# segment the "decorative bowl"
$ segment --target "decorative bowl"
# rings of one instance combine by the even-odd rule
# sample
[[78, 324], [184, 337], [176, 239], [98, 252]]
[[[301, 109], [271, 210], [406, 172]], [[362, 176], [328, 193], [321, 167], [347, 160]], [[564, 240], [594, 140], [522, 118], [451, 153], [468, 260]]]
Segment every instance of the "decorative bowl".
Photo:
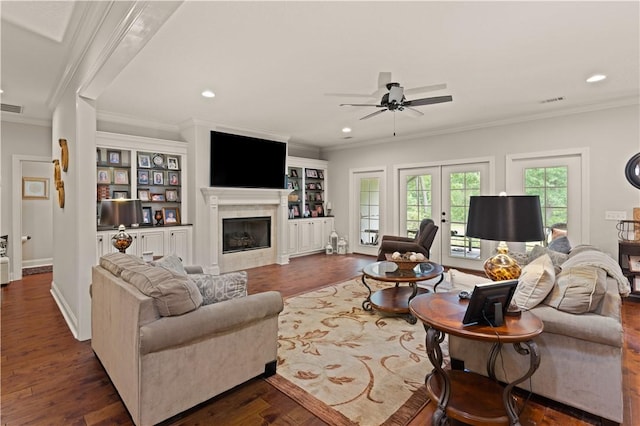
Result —
[[395, 263], [398, 267], [399, 269], [404, 270], [411, 270], [417, 266], [419, 264], [427, 261], [426, 259], [421, 261], [415, 261], [400, 259], [394, 259], [392, 258], [392, 254], [386, 252], [385, 257], [387, 261]]

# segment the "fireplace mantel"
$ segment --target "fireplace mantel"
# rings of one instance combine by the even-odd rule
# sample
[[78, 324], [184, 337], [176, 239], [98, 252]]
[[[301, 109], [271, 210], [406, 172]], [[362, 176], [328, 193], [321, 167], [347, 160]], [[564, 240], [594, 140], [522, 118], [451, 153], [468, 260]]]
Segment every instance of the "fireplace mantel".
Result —
[[[237, 269], [228, 265], [224, 256], [234, 256], [234, 265], [241, 265], [243, 269], [272, 263], [283, 264], [289, 264], [289, 257], [287, 253], [287, 239], [288, 203], [287, 196], [291, 191], [287, 189], [243, 188], [213, 187], [201, 188], [201, 192], [208, 207], [210, 231], [210, 262], [208, 269], [211, 273], [217, 274]], [[258, 250], [244, 253], [246, 260], [238, 262], [237, 258], [243, 255], [239, 253], [223, 255], [222, 250], [222, 216], [240, 217], [255, 216], [255, 209], [261, 207], [276, 210], [272, 221], [274, 228], [271, 240], [276, 242], [275, 247], [270, 253], [261, 257], [257, 254]]]

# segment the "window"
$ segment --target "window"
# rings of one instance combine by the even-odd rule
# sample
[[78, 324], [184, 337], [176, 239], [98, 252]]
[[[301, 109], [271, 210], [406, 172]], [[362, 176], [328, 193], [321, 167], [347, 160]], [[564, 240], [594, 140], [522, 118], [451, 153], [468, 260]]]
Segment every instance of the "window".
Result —
[[360, 181], [360, 241], [362, 245], [377, 245], [380, 222], [380, 182], [379, 178], [374, 177], [372, 178], [362, 178]]
[[431, 197], [432, 191], [432, 177], [429, 173], [428, 175], [406, 176], [406, 228], [404, 231], [407, 237], [415, 237], [418, 231], [421, 220], [425, 218], [433, 218], [432, 209], [432, 201]]
[[481, 194], [480, 179], [481, 175], [479, 171], [467, 171], [463, 172], [454, 172], [449, 174], [450, 186], [450, 255], [456, 257], [460, 257], [479, 258], [480, 240], [471, 238], [465, 236], [470, 197], [479, 195]]
[[[551, 228], [560, 228], [566, 230], [569, 216], [568, 195], [568, 166], [556, 166], [554, 167], [537, 167], [524, 169], [524, 191], [526, 195], [538, 195], [540, 199], [544, 229], [550, 236]], [[528, 248], [532, 248], [535, 243], [530, 243]]]

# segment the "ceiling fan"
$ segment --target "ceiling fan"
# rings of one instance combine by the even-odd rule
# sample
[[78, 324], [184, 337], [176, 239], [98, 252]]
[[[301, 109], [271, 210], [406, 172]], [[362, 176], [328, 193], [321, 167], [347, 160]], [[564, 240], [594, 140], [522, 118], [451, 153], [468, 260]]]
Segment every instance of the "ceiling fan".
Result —
[[361, 118], [361, 120], [367, 119], [388, 110], [393, 111], [402, 111], [406, 110], [411, 112], [415, 115], [425, 115], [421, 112], [413, 107], [453, 101], [451, 96], [443, 96], [424, 98], [412, 100], [407, 100], [404, 94], [408, 95], [444, 89], [447, 87], [446, 84], [439, 84], [408, 89], [404, 89], [399, 83], [391, 81], [391, 72], [380, 72], [378, 78], [378, 89], [373, 93], [368, 95], [360, 94], [345, 94], [339, 93], [327, 95], [334, 96], [357, 97], [375, 98], [383, 96], [379, 104], [340, 104], [340, 106], [374, 106], [382, 109]]

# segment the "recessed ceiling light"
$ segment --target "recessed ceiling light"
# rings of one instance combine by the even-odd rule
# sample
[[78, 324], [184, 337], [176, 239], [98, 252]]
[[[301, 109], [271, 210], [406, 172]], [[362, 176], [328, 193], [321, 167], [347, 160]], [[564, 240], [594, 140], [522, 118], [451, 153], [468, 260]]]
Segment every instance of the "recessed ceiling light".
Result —
[[595, 74], [587, 78], [586, 82], [591, 83], [598, 82], [603, 80], [607, 78], [607, 76], [603, 74]]
[[201, 93], [203, 97], [210, 98], [211, 98], [215, 97], [215, 93], [213, 91], [209, 90], [206, 90]]
[[353, 130], [352, 129], [348, 127], [344, 127], [342, 130], [343, 133], [349, 133]]

